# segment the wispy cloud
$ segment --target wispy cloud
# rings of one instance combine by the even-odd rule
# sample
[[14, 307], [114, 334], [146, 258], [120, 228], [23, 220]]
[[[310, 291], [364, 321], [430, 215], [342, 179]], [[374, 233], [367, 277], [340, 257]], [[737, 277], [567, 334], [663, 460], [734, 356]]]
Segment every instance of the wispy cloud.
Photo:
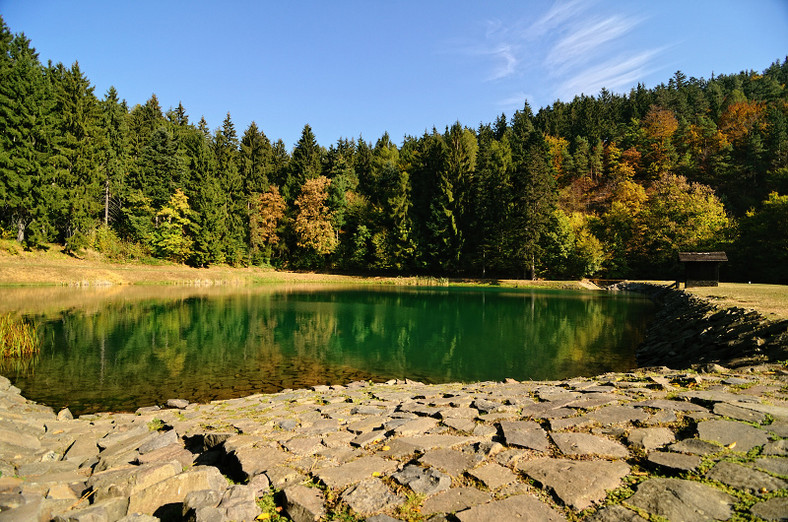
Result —
[[509, 108], [522, 104], [526, 92], [541, 95], [543, 103], [550, 103], [558, 97], [565, 99], [581, 93], [594, 94], [604, 87], [617, 90], [642, 81], [645, 75], [658, 69], [653, 63], [665, 49], [633, 45], [636, 28], [647, 21], [644, 17], [620, 8], [614, 10], [600, 2], [584, 0], [558, 0], [545, 12], [535, 20], [531, 19], [508, 20], [488, 19], [475, 40], [466, 40], [461, 44], [452, 46], [452, 52], [471, 57], [482, 70], [479, 76], [483, 81], [495, 83], [498, 93], [516, 93], [511, 96], [504, 94], [496, 105]]
[[654, 57], [660, 53], [663, 49], [654, 49], [627, 56], [616, 57], [583, 69], [571, 75], [561, 83], [557, 94], [564, 99], [572, 97], [577, 94], [595, 94], [603, 88], [614, 90], [633, 85], [639, 81], [647, 74], [653, 71], [654, 67], [652, 63]]
[[605, 18], [601, 18], [591, 21], [587, 21], [581, 25], [574, 24], [569, 31], [552, 46], [544, 61], [546, 67], [563, 72], [573, 66], [587, 62], [589, 58], [594, 58], [597, 52], [607, 43], [615, 41], [630, 32], [641, 20], [615, 15]]

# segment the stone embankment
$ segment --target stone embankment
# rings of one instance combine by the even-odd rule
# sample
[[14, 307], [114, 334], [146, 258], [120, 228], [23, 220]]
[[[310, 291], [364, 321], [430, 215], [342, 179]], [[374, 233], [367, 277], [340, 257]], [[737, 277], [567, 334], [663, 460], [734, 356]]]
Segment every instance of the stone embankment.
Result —
[[638, 367], [662, 365], [675, 369], [689, 368], [695, 365], [713, 362], [734, 368], [769, 362], [788, 361], [788, 320], [768, 320], [755, 311], [736, 307], [726, 308], [680, 290], [650, 284], [625, 282], [612, 286], [611, 290], [624, 290], [645, 294], [658, 304], [659, 308], [654, 321], [650, 325], [644, 342], [637, 350]]
[[[200, 404], [179, 400], [134, 412], [73, 416], [26, 400], [8, 380], [0, 377], [0, 520], [106, 521], [185, 520], [343, 520], [393, 521], [586, 520], [598, 522], [652, 520], [785, 520], [788, 516], [788, 368], [776, 362], [728, 368], [710, 362], [689, 370], [670, 370], [664, 367], [547, 382], [517, 381], [430, 385], [397, 381], [327, 386]], [[772, 341], [766, 335], [760, 351]]]

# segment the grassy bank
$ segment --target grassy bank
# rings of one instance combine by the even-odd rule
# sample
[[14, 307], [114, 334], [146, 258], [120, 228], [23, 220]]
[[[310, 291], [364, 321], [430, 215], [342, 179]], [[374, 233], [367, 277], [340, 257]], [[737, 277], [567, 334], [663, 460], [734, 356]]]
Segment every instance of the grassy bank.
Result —
[[686, 290], [691, 293], [708, 299], [724, 307], [738, 307], [756, 310], [766, 317], [772, 319], [788, 319], [788, 287], [781, 285], [730, 283], [720, 283], [719, 287], [697, 287]]
[[411, 286], [476, 285], [490, 285], [510, 287], [531, 287], [555, 289], [593, 289], [597, 287], [589, 283], [573, 281], [467, 280], [462, 279], [452, 280], [427, 277], [390, 277], [356, 276], [323, 273], [279, 271], [271, 268], [256, 267], [238, 268], [226, 266], [214, 266], [207, 268], [196, 268], [158, 260], [119, 263], [111, 261], [98, 252], [88, 250], [77, 257], [64, 253], [60, 245], [49, 245], [46, 249], [27, 251], [23, 249], [14, 241], [0, 240], [0, 287], [62, 286], [100, 288], [104, 287], [164, 285], [204, 287], [261, 285], [266, 284], [387, 284]]

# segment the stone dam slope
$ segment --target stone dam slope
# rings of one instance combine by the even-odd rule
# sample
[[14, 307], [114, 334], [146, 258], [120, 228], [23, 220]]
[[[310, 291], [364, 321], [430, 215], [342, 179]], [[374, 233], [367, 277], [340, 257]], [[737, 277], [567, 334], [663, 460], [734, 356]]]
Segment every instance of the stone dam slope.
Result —
[[[6, 378], [0, 380], [0, 520], [116, 521], [177, 520], [215, 521], [248, 520], [490, 521], [537, 520], [641, 521], [646, 520], [785, 520], [788, 516], [788, 369], [775, 359], [785, 348], [779, 327], [761, 322], [757, 334], [747, 335], [739, 311], [725, 321], [712, 308], [700, 314], [693, 304], [686, 310], [675, 308], [656, 322], [696, 311], [694, 330], [670, 328], [661, 342], [654, 339], [659, 330], [655, 325], [644, 346], [658, 345], [645, 353], [661, 353], [677, 361], [674, 370], [663, 366], [557, 381], [515, 381], [426, 385], [409, 381], [323, 386], [200, 404], [174, 399], [159, 407], [142, 408], [134, 413], [104, 413], [73, 418], [68, 410], [58, 412], [25, 399]], [[718, 350], [690, 369], [679, 366], [677, 357], [714, 332]], [[705, 330], [713, 324], [727, 324], [718, 330]]]

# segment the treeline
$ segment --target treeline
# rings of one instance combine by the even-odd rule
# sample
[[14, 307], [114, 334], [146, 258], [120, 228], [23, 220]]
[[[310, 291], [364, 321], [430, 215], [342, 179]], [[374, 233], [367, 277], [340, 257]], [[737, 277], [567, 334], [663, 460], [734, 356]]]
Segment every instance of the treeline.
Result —
[[677, 74], [667, 83], [648, 90], [640, 84], [626, 96], [603, 92], [542, 108], [535, 115], [529, 107], [472, 128], [456, 123], [442, 132], [435, 129], [419, 137], [405, 136], [400, 147], [386, 134], [376, 141], [341, 139], [327, 148], [320, 146], [308, 124], [292, 151], [280, 140], [272, 142], [254, 122], [239, 137], [229, 113], [220, 128], [211, 131], [203, 118], [194, 125], [181, 104], [164, 112], [154, 94], [144, 105], [128, 106], [112, 88], [100, 99], [79, 65], [41, 64], [29, 40], [12, 32], [0, 21], [0, 230], [32, 248], [47, 242], [60, 242], [72, 253], [90, 246], [118, 259], [153, 256], [198, 266], [268, 264], [280, 267], [484, 277], [676, 277], [678, 250], [726, 249], [730, 256], [727, 278], [788, 283], [788, 61], [775, 63], [760, 74], [745, 72], [703, 80]]

